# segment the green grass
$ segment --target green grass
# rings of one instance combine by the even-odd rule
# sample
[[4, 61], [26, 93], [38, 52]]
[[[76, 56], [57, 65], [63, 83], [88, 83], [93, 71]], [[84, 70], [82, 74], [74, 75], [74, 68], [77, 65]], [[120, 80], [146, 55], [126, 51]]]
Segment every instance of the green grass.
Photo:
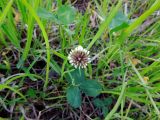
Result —
[[[160, 17], [157, 13], [160, 8], [160, 0], [127, 0], [93, 0], [80, 4], [82, 0], [79, 4], [75, 1], [64, 0], [63, 4], [61, 0], [49, 0], [45, 1], [39, 0], [1, 0], [0, 3], [0, 119], [6, 118], [11, 119], [52, 119], [82, 119], [86, 120], [91, 119], [100, 120], [98, 119], [114, 120], [118, 119], [125, 120], [136, 120], [151, 119], [156, 120], [160, 119], [160, 105], [159, 101], [160, 95], [160, 86], [159, 82], [160, 78], [160, 23], [159, 19]], [[82, 93], [82, 106], [79, 108], [74, 108], [67, 103], [66, 90], [70, 85], [66, 79], [66, 75], [75, 69], [69, 63], [67, 57], [71, 49], [76, 48], [79, 44], [90, 51], [90, 55], [92, 62], [84, 69], [85, 73], [86, 79], [96, 79], [104, 88], [96, 98], [103, 100], [106, 98], [111, 98], [113, 103], [109, 106], [105, 106], [109, 113], [104, 113], [103, 109], [96, 107], [93, 102], [95, 98], [86, 95]], [[76, 10], [66, 7], [67, 5], [76, 7]], [[16, 14], [20, 14], [17, 23], [15, 19]], [[127, 15], [124, 21], [124, 13]], [[118, 15], [120, 11], [123, 15]], [[111, 25], [115, 26], [112, 29]], [[117, 13], [119, 18], [117, 19]], [[6, 112], [12, 110], [12, 112]], [[66, 5], [63, 9], [64, 4]], [[82, 9], [83, 13], [80, 12]], [[76, 13], [74, 17], [74, 12]]]

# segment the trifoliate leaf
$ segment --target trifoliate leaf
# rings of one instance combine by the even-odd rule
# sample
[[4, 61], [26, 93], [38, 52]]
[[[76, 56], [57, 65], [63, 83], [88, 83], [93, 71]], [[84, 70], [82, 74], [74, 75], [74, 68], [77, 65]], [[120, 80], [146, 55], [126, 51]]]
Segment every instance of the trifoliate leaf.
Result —
[[71, 73], [67, 73], [66, 78], [66, 79], [69, 83], [78, 85], [82, 83], [84, 80], [85, 82], [85, 76], [84, 69], [74, 69], [76, 70], [69, 72]]
[[94, 107], [101, 108], [104, 106], [104, 102], [98, 98], [96, 98], [93, 102], [93, 104], [96, 106]]
[[95, 97], [100, 94], [101, 90], [102, 92], [102, 87], [100, 83], [98, 81], [94, 80], [85, 80], [85, 82], [84, 80], [80, 86], [81, 90], [86, 94], [89, 96], [91, 96]]
[[102, 107], [102, 111], [104, 117], [105, 116], [107, 115], [109, 110], [108, 107]]
[[81, 98], [82, 100], [81, 95], [80, 89], [76, 86], [72, 86], [68, 88], [67, 91], [67, 100], [70, 105], [75, 108], [77, 108], [81, 106]]
[[60, 23], [65, 25], [73, 23], [75, 19], [76, 15], [76, 11], [74, 7], [67, 5], [63, 5], [59, 7], [56, 13], [57, 13], [57, 15], [59, 22]]
[[110, 25], [109, 26], [111, 30], [111, 32], [115, 32], [127, 27], [128, 27], [130, 21], [127, 16], [124, 15], [122, 11], [119, 11], [113, 19]]
[[38, 8], [37, 12], [38, 16], [42, 18], [42, 19], [49, 20], [56, 22], [57, 20], [56, 15], [49, 11], [43, 8]]
[[103, 99], [103, 102], [105, 106], [107, 106], [111, 105], [113, 101], [111, 97], [110, 97]]

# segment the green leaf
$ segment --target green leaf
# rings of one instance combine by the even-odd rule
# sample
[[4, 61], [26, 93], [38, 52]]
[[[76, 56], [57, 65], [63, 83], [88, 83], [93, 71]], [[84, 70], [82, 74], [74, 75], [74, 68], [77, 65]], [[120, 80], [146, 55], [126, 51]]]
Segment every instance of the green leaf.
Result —
[[31, 98], [35, 98], [36, 96], [36, 91], [34, 89], [30, 88], [29, 89], [27, 92], [27, 96]]
[[111, 30], [111, 33], [116, 32], [125, 28], [129, 26], [128, 23], [122, 23], [121, 25], [116, 27]]
[[38, 8], [37, 11], [38, 16], [43, 19], [48, 20], [50, 20], [56, 22], [57, 20], [56, 15], [55, 15], [47, 10], [43, 8]]
[[110, 106], [112, 103], [112, 98], [109, 97], [109, 98], [102, 99], [102, 100], [98, 98], [96, 98], [93, 102], [93, 104], [96, 106], [94, 107], [101, 108], [105, 106]]
[[66, 79], [69, 83], [73, 84], [71, 83], [78, 85], [82, 83], [84, 80], [85, 82], [85, 74], [83, 69], [74, 69], [76, 70], [72, 71], [66, 75]]
[[102, 107], [102, 111], [104, 117], [105, 116], [107, 115], [109, 111], [108, 107]]
[[101, 108], [104, 106], [104, 102], [98, 98], [96, 98], [93, 102], [93, 104], [96, 106], [94, 107]]
[[111, 105], [113, 101], [111, 97], [110, 97], [103, 99], [103, 102], [105, 106], [110, 106]]
[[38, 8], [37, 12], [38, 16], [42, 18], [43, 19], [49, 20], [54, 22], [58, 24], [61, 24], [66, 25], [70, 24], [74, 22], [76, 17], [76, 11], [74, 7], [67, 5], [63, 5], [61, 6], [60, 6], [56, 12], [57, 13], [52, 13], [47, 10], [43, 8]]
[[86, 94], [89, 96], [91, 96], [95, 97], [100, 94], [101, 90], [102, 92], [102, 87], [100, 83], [98, 81], [94, 80], [85, 80], [85, 82], [84, 80], [80, 86], [81, 90]]
[[66, 97], [67, 95], [67, 100], [70, 105], [75, 108], [77, 108], [81, 106], [81, 98], [82, 100], [80, 90], [77, 86], [72, 86], [67, 89], [67, 93]]
[[75, 19], [76, 15], [76, 11], [74, 7], [67, 5], [63, 5], [59, 7], [57, 11], [57, 15], [59, 22], [60, 23], [65, 25], [73, 23]]
[[112, 98], [109, 97], [109, 98], [102, 99], [102, 100], [98, 98], [96, 98], [93, 102], [93, 103], [95, 106], [96, 107], [102, 110], [103, 116], [106, 116], [108, 114], [109, 108], [109, 107], [112, 103]]
[[123, 14], [123, 12], [119, 11], [113, 19], [110, 25], [111, 26], [109, 26], [112, 31], [117, 31], [124, 28], [128, 27], [129, 21], [128, 17]]

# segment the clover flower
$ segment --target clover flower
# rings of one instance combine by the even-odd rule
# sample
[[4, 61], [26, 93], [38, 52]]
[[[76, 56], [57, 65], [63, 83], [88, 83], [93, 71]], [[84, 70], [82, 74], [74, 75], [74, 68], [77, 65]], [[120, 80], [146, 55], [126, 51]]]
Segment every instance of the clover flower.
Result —
[[89, 55], [89, 51], [85, 49], [81, 46], [76, 47], [73, 51], [72, 49], [68, 57], [69, 61], [73, 67], [74, 65], [75, 68], [80, 67], [78, 68], [82, 67], [80, 68], [86, 68], [87, 65], [90, 61]]

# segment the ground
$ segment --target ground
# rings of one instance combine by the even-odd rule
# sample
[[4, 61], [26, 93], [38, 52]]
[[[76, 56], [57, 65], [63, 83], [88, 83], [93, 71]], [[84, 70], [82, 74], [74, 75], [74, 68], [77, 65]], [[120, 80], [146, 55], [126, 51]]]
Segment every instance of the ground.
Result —
[[[65, 120], [121, 120], [152, 120], [160, 120], [159, 90], [160, 72], [160, 46], [159, 48], [160, 40], [160, 4], [160, 0], [70, 0], [48, 0], [44, 1], [38, 0], [1, 0], [0, 3], [0, 120]], [[87, 64], [86, 68], [75, 68], [68, 59], [70, 52], [80, 45], [85, 50], [89, 51], [90, 60]], [[79, 56], [83, 55], [80, 50]]]

